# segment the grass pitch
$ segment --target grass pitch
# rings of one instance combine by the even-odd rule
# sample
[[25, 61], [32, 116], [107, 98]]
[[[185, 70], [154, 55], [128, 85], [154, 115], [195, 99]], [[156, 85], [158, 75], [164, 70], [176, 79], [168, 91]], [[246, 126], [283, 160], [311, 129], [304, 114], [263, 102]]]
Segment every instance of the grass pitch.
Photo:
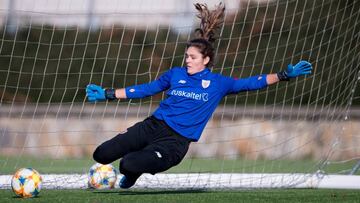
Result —
[[[230, 190], [158, 190], [154, 189], [144, 190], [135, 189], [127, 190], [116, 189], [99, 191], [86, 189], [68, 190], [53, 190], [43, 189], [38, 197], [24, 200], [30, 202], [134, 202], [204, 202], [209, 203], [216, 202], [359, 202], [360, 198], [360, 190], [310, 189], [274, 189]], [[301, 173], [313, 172], [318, 169], [319, 163], [309, 160], [225, 160], [203, 159], [185, 159], [177, 166], [166, 172], [171, 173], [211, 172], [262, 173], [302, 172]], [[94, 161], [90, 159], [42, 159], [27, 157], [0, 157], [0, 174], [13, 174], [18, 168], [25, 167], [33, 167], [41, 173], [87, 173]], [[341, 171], [348, 170], [354, 166], [355, 163], [337, 164], [324, 166], [323, 169], [328, 173], [337, 173]], [[23, 199], [16, 197], [12, 191], [4, 189], [0, 191], [0, 202], [14, 202], [23, 201]], [[118, 161], [112, 164], [118, 168]]]
[[[219, 191], [185, 190], [125, 190], [115, 189], [113, 190], [105, 190], [101, 191], [87, 190], [42, 190], [39, 196], [35, 198], [25, 199], [29, 202], [130, 202], [134, 203], [139, 202], [143, 203], [146, 202], [200, 202], [212, 203], [225, 202], [277, 202], [275, 203], [282, 202], [327, 202], [359, 202], [360, 196], [360, 190], [339, 190], [317, 189], [275, 189], [241, 190]], [[15, 202], [22, 201], [23, 199], [16, 197], [11, 190], [0, 190], [0, 202]]]

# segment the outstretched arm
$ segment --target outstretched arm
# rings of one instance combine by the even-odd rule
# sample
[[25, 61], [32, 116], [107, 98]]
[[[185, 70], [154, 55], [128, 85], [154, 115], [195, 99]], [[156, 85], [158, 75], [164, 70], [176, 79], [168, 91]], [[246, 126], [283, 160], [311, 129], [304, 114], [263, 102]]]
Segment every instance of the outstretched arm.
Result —
[[116, 89], [112, 88], [105, 88], [105, 89], [100, 86], [93, 84], [89, 84], [86, 88], [86, 94], [90, 102], [98, 101], [111, 100], [119, 99], [134, 98], [142, 98], [153, 95], [167, 88], [166, 86], [162, 86], [162, 84], [157, 80], [147, 84], [137, 85], [125, 88]]
[[165, 73], [158, 79], [149, 83], [139, 85], [129, 86], [131, 87], [117, 89], [111, 88], [103, 88], [100, 86], [93, 84], [87, 85], [86, 90], [86, 95], [89, 101], [91, 102], [108, 100], [132, 98], [143, 98], [149, 96], [154, 95], [164, 90], [169, 88], [170, 84], [170, 80], [172, 72], [171, 69]]
[[270, 85], [278, 83], [280, 81], [288, 81], [292, 78], [294, 78], [303, 75], [311, 74], [312, 69], [312, 65], [309, 62], [305, 61], [300, 61], [295, 65], [289, 64], [286, 70], [273, 74], [265, 74], [257, 76], [254, 76], [247, 78], [235, 80], [232, 81], [232, 84], [228, 90], [227, 94], [232, 93], [237, 93], [243, 91], [248, 91], [261, 89]]

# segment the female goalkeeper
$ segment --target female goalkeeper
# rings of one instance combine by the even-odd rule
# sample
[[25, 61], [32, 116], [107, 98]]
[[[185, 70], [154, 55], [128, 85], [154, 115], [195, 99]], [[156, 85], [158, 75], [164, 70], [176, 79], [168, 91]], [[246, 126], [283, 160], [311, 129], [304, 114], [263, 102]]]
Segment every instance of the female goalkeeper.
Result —
[[273, 74], [265, 74], [242, 79], [236, 79], [211, 72], [209, 68], [213, 65], [214, 49], [212, 45], [215, 40], [214, 36], [215, 30], [222, 25], [225, 7], [220, 3], [214, 10], [209, 11], [205, 4], [195, 4], [196, 9], [200, 12], [198, 16], [201, 20], [200, 28], [196, 30], [197, 38], [188, 42], [185, 56], [186, 60], [186, 67], [174, 67], [163, 74], [158, 79], [147, 84], [137, 85], [119, 89], [105, 89], [92, 83], [85, 88], [89, 102], [106, 100], [144, 98], [166, 90], [167, 98], [161, 102], [153, 115], [127, 129], [127, 131], [119, 134], [97, 147], [93, 155], [94, 160], [103, 164], [108, 164], [120, 158], [120, 172], [124, 175], [120, 182], [120, 188], [128, 188], [134, 185], [137, 179], [144, 173], [155, 174], [166, 170], [180, 163], [188, 150], [190, 143], [198, 141], [206, 124], [220, 101], [227, 95], [245, 91], [257, 90], [280, 81], [287, 81], [291, 78], [311, 73], [312, 66], [309, 62], [301, 61], [294, 66], [290, 64], [285, 71]]

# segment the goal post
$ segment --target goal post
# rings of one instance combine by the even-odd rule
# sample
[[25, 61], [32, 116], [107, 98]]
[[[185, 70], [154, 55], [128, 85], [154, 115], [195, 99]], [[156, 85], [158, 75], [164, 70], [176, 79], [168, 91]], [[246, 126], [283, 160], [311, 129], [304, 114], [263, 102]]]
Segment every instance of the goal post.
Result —
[[[276, 84], [263, 90], [241, 93], [225, 97], [217, 108], [198, 142], [192, 143], [184, 160], [177, 166], [168, 171], [154, 176], [147, 174], [141, 177], [135, 188], [195, 189], [264, 188], [329, 188], [358, 188], [360, 155], [359, 145], [360, 101], [360, 2], [352, 0], [339, 1], [333, 0], [244, 0], [238, 1], [224, 0], [226, 7], [225, 20], [216, 43], [216, 58], [213, 72], [236, 78], [242, 78], [260, 74], [275, 73], [300, 60], [307, 60], [315, 67], [311, 75]], [[97, 145], [151, 115], [167, 94], [162, 93], [148, 98], [90, 103], [85, 99], [85, 86], [90, 83], [117, 88], [150, 82], [172, 67], [183, 66], [186, 42], [193, 38], [193, 32], [199, 23], [193, 5], [194, 1], [144, 1], [142, 6], [139, 1], [71, 1], [55, 2], [39, 0], [21, 2], [13, 0], [11, 4], [3, 4], [0, 13], [0, 188], [10, 188], [10, 176], [20, 167], [33, 167], [44, 175], [44, 186], [50, 188], [86, 188], [86, 173], [93, 164], [92, 153]], [[221, 1], [206, 1], [210, 8]], [[118, 161], [113, 165], [118, 168]]]

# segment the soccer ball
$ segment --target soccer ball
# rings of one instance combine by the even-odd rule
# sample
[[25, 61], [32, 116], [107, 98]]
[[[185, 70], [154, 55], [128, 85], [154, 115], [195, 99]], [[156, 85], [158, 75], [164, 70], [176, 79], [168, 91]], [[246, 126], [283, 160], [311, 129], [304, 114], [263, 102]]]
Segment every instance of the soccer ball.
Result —
[[17, 170], [13, 177], [12, 176], [11, 185], [12, 189], [17, 196], [26, 198], [33, 197], [37, 196], [39, 193], [41, 189], [42, 179], [39, 173], [35, 170], [31, 168], [22, 168], [18, 170]]
[[114, 188], [116, 180], [117, 180], [117, 172], [115, 168], [110, 164], [105, 165], [98, 163], [96, 163], [90, 168], [89, 173], [88, 180], [88, 184], [90, 188], [99, 189], [110, 189]]

